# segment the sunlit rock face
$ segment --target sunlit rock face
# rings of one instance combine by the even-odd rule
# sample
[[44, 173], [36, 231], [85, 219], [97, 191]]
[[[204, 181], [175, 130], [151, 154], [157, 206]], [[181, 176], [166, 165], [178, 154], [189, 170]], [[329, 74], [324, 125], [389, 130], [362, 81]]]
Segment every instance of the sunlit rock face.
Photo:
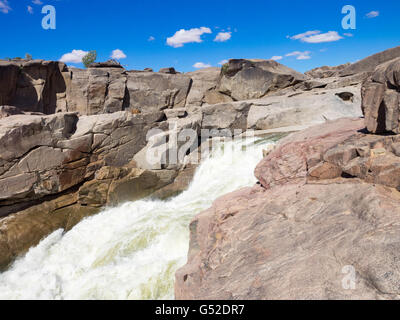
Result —
[[255, 173], [261, 185], [240, 190], [220, 198], [211, 207], [194, 218], [190, 224], [191, 238], [187, 264], [176, 273], [175, 295], [177, 299], [259, 299], [264, 300], [285, 299], [398, 299], [399, 290], [397, 285], [400, 273], [394, 262], [399, 259], [400, 233], [398, 221], [400, 214], [399, 177], [400, 159], [397, 148], [399, 136], [383, 136], [366, 134], [364, 130], [364, 119], [340, 119], [293, 134], [281, 140], [273, 151], [269, 152], [256, 168]]
[[305, 80], [306, 76], [272, 60], [256, 60], [232, 59], [222, 68], [221, 79], [217, 90], [230, 96], [236, 101], [243, 100], [261, 98], [267, 94], [296, 84]]
[[362, 109], [365, 116], [367, 129], [372, 133], [400, 133], [400, 119], [399, 121], [400, 113], [400, 58], [398, 58], [382, 65], [378, 66], [374, 73], [364, 82], [362, 90]]

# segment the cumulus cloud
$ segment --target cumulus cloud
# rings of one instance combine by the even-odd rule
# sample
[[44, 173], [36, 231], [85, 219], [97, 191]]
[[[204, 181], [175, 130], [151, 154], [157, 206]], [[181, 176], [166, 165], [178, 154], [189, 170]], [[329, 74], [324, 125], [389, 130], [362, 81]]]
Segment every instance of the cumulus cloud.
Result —
[[293, 40], [300, 40], [304, 38], [318, 34], [322, 33], [321, 32], [321, 31], [316, 30], [314, 31], [307, 31], [307, 32], [292, 36], [290, 37], [289, 35], [288, 37]]
[[347, 37], [352, 37], [355, 36], [351, 33], [344, 33], [343, 35]]
[[199, 69], [207, 68], [212, 67], [210, 64], [206, 64], [202, 62], [198, 62], [194, 64], [193, 67]]
[[216, 42], [224, 42], [229, 40], [230, 38], [231, 40], [231, 32], [219, 32], [214, 40]]
[[272, 59], [270, 60], [273, 60], [278, 61], [283, 59], [283, 56], [274, 56], [270, 58]]
[[34, 12], [33, 7], [29, 5], [28, 4], [27, 9], [28, 13], [33, 14]]
[[155, 40], [155, 37], [152, 36], [151, 35], [148, 39], [149, 43], [150, 42]]
[[296, 57], [297, 60], [306, 60], [311, 59], [311, 55], [310, 57], [311, 52], [309, 51], [299, 52], [301, 51], [296, 51], [289, 53], [284, 56], [289, 57]]
[[307, 60], [312, 59], [310, 58], [312, 57], [307, 54], [301, 54], [303, 55], [299, 55], [297, 58], [297, 60]]
[[44, 3], [40, 0], [33, 0], [32, 3], [37, 5], [41, 5]]
[[329, 32], [312, 36], [308, 37], [302, 39], [303, 42], [310, 43], [317, 43], [334, 42], [342, 39], [344, 38], [337, 33], [339, 32], [333, 31], [329, 31]]
[[290, 53], [289, 53], [284, 56], [289, 57], [294, 56], [299, 55], [303, 53], [299, 51], [295, 51]]
[[8, 0], [0, 0], [0, 10], [1, 12], [6, 14], [10, 11], [12, 10], [10, 6], [9, 5]]
[[121, 50], [119, 49], [115, 49], [117, 50], [113, 50], [112, 53], [111, 58], [114, 59], [118, 60], [127, 58], [126, 54]]
[[380, 14], [380, 12], [378, 11], [372, 11], [366, 14], [367, 19], [368, 18], [375, 18], [379, 16]]
[[79, 50], [72, 50], [72, 52], [64, 54], [60, 59], [61, 62], [68, 63], [81, 63], [84, 56], [88, 54], [88, 52], [87, 51]]
[[217, 64], [219, 65], [223, 65], [229, 62], [230, 61], [226, 59], [221, 61]]
[[189, 30], [182, 29], [178, 31], [171, 37], [167, 38], [167, 44], [175, 48], [182, 47], [185, 45], [183, 44], [192, 43], [200, 43], [203, 41], [200, 37], [204, 34], [211, 34], [212, 32], [210, 28], [204, 27], [200, 27], [202, 28], [193, 28]]
[[289, 38], [293, 40], [299, 40], [303, 42], [310, 43], [319, 43], [332, 42], [337, 41], [342, 39], [344, 38], [337, 33], [339, 32], [334, 31], [330, 31], [326, 33], [321, 33], [321, 31], [314, 30], [316, 31], [310, 31], [290, 37]]

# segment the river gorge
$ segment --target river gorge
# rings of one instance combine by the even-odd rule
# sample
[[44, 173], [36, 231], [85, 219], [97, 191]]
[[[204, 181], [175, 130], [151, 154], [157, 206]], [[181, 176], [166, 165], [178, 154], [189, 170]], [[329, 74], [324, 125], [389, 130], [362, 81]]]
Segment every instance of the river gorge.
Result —
[[174, 68], [127, 70], [115, 60], [90, 64], [86, 69], [79, 69], [58, 61], [23, 59], [0, 60], [0, 299], [99, 300], [228, 300], [399, 299], [400, 223], [400, 80], [400, 47], [395, 47], [355, 62], [332, 67], [323, 66], [301, 73], [274, 60], [231, 59], [220, 68], [212, 67], [186, 73], [177, 72]]
[[220, 142], [210, 155], [198, 168], [188, 189], [181, 194], [169, 200], [165, 201], [147, 199], [125, 203], [115, 208], [108, 208], [96, 216], [88, 218], [81, 222], [70, 231], [57, 230], [41, 242], [37, 247], [30, 249], [26, 255], [18, 259], [10, 269], [0, 275], [0, 299], [173, 299], [175, 271], [186, 263], [189, 241], [189, 224], [195, 215], [208, 208], [214, 200], [223, 195], [241, 188], [254, 185], [256, 181], [253, 172], [257, 164], [262, 158], [262, 151], [271, 147], [276, 141], [275, 137], [267, 138], [250, 138], [237, 141]]

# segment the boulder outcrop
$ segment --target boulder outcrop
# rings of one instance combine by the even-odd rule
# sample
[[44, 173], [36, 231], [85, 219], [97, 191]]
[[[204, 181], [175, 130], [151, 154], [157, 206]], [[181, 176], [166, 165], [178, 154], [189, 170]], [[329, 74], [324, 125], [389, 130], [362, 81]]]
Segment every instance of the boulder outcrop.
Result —
[[175, 69], [172, 67], [168, 67], [170, 68], [161, 68], [159, 71], [159, 73], [171, 74], [175, 74], [177, 73]]
[[5, 105], [14, 106], [23, 111], [34, 112], [38, 112], [46, 114], [51, 114], [56, 112], [57, 106], [62, 104], [65, 99], [65, 94], [66, 88], [62, 73], [66, 70], [65, 64], [60, 62], [37, 60], [26, 61], [25, 59], [18, 61], [0, 61], [0, 105]]
[[57, 110], [63, 112], [67, 111], [72, 112], [77, 112], [82, 115], [91, 115], [116, 112], [126, 109], [126, 89], [127, 75], [125, 70], [120, 68], [97, 67], [87, 69], [89, 70], [73, 69], [63, 73], [67, 89], [66, 92], [66, 103]]
[[324, 78], [328, 78], [336, 76], [338, 76], [339, 72], [352, 65], [349, 63], [341, 65], [332, 67], [330, 66], [326, 66], [315, 68], [309, 71], [305, 72], [305, 75], [310, 76], [308, 77], [319, 79]]
[[0, 145], [2, 151], [0, 157], [0, 216], [8, 213], [8, 206], [40, 199], [47, 196], [61, 193], [80, 184], [93, 175], [98, 168], [104, 165], [111, 166], [122, 166], [131, 161], [134, 155], [144, 147], [146, 131], [158, 120], [154, 115], [133, 115], [128, 112], [120, 112], [107, 115], [87, 116], [79, 118], [76, 113], [60, 113], [48, 116], [28, 115], [19, 115], [0, 120]]
[[343, 76], [356, 75], [354, 74], [366, 73], [364, 72], [370, 73], [374, 71], [377, 66], [384, 63], [394, 59], [400, 57], [400, 46], [393, 48], [378, 53], [361, 60], [355, 63], [340, 71], [339, 75], [343, 77]]
[[296, 134], [291, 135], [281, 140], [276, 148], [265, 158], [258, 165], [255, 170], [255, 175], [263, 187], [267, 189], [279, 185], [293, 183], [305, 183], [308, 174], [308, 170], [317, 166], [323, 161], [323, 156], [326, 151], [342, 143], [365, 127], [363, 119], [354, 119], [350, 118], [344, 120], [328, 122], [328, 123], [312, 127]]
[[197, 216], [191, 223], [191, 239], [187, 265], [177, 272], [175, 291], [176, 299], [301, 299], [399, 299], [400, 293], [397, 285], [400, 275], [395, 265], [399, 258], [400, 232], [398, 221], [400, 213], [397, 173], [400, 158], [396, 154], [398, 137], [372, 136], [359, 131], [364, 127], [362, 119], [344, 119], [314, 127], [287, 137], [260, 163], [255, 172], [262, 185], [240, 190], [217, 200], [210, 209]]
[[127, 92], [129, 100], [129, 108], [138, 110], [142, 112], [154, 112], [170, 108], [178, 108], [185, 107], [186, 103], [186, 99], [190, 89], [192, 81], [190, 77], [180, 74], [155, 73], [145, 72], [128, 72], [127, 88]]
[[362, 117], [361, 107], [360, 84], [353, 86], [340, 87], [336, 89], [320, 88], [316, 88], [312, 90], [292, 89], [285, 93], [265, 97], [260, 99], [247, 101], [251, 106], [248, 118], [248, 128], [262, 130], [266, 130], [291, 126], [308, 125], [313, 125], [344, 117]]
[[233, 59], [223, 66], [221, 77], [218, 87], [218, 91], [230, 96], [236, 101], [261, 98], [269, 93], [292, 86], [307, 79], [304, 75], [293, 70], [272, 60], [255, 60]]
[[187, 105], [201, 106], [204, 104], [215, 104], [228, 102], [232, 102], [234, 100], [229, 96], [220, 92], [216, 89], [218, 85], [220, 78], [221, 73], [221, 69], [216, 67], [212, 68], [207, 68], [199, 70], [192, 72], [186, 74], [191, 77], [193, 82], [192, 86], [187, 98]]
[[364, 83], [362, 89], [362, 109], [366, 119], [366, 125], [369, 132], [374, 133], [400, 133], [400, 61], [400, 57], [378, 66], [374, 72]]
[[99, 62], [93, 63], [89, 65], [89, 68], [120, 68], [122, 69], [123, 67], [118, 61], [114, 60], [109, 60], [105, 62]]

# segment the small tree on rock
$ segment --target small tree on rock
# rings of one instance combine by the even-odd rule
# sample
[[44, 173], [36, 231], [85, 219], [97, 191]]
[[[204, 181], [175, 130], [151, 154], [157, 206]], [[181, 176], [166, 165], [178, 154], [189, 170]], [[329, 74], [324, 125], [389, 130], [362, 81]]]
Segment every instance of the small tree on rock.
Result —
[[32, 55], [28, 53], [26, 53], [25, 56], [25, 60], [31, 61], [32, 59]]
[[91, 64], [95, 62], [97, 58], [97, 52], [94, 50], [91, 51], [83, 57], [82, 62], [87, 69], [90, 65]]

